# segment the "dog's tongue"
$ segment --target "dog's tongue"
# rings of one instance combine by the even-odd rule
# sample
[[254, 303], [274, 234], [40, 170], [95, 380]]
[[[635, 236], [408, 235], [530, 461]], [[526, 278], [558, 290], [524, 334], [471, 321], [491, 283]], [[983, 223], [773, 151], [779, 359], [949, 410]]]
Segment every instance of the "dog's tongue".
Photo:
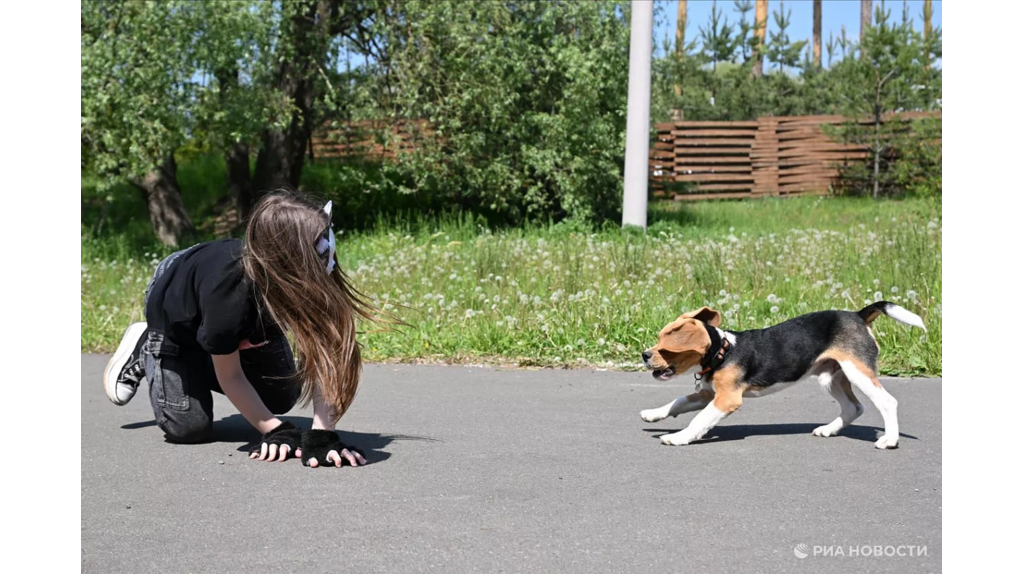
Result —
[[666, 381], [670, 379], [674, 373], [674, 369], [666, 369], [664, 370], [657, 370], [652, 373], [655, 378], [662, 381]]

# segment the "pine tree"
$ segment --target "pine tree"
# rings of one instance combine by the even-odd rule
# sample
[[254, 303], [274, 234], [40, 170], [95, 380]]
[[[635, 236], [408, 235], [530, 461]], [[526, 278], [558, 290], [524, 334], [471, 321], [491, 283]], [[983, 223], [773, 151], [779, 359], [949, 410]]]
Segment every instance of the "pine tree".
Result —
[[828, 40], [825, 45], [827, 57], [827, 65], [830, 69], [832, 65], [832, 60], [835, 53], [839, 46], [831, 31], [830, 31]]
[[733, 36], [733, 27], [718, 9], [716, 0], [713, 4], [709, 22], [707, 28], [701, 27], [700, 34], [703, 53], [711, 60], [713, 72], [717, 72], [717, 63], [732, 61], [738, 47], [738, 41]]
[[756, 53], [758, 42], [758, 38], [754, 33], [756, 24], [747, 20], [747, 16], [754, 8], [753, 0], [734, 0], [734, 7], [740, 13], [739, 32], [737, 39], [737, 44], [744, 63], [749, 62]]
[[779, 31], [770, 33], [766, 53], [769, 60], [778, 64], [778, 70], [782, 71], [785, 67], [795, 67], [799, 64], [801, 53], [808, 42], [805, 40], [791, 42], [788, 35], [787, 30], [791, 22], [791, 10], [786, 10], [783, 2], [780, 2], [780, 9], [772, 14]]
[[843, 141], [864, 146], [871, 153], [866, 171], [862, 166], [854, 166], [848, 173], [856, 174], [873, 197], [902, 190], [923, 180], [933, 187], [936, 177], [941, 177], [941, 144], [936, 145], [936, 132], [941, 130], [941, 120], [928, 119], [909, 121], [894, 119], [883, 121], [885, 115], [905, 111], [932, 110], [937, 107], [941, 93], [941, 71], [929, 70], [933, 57], [929, 53], [930, 43], [914, 30], [909, 19], [900, 23], [890, 22], [890, 11], [881, 6], [875, 10], [875, 24], [865, 30], [864, 39], [860, 46], [860, 58], [847, 58], [836, 67], [837, 89], [841, 98], [841, 110], [848, 122], [835, 132]]

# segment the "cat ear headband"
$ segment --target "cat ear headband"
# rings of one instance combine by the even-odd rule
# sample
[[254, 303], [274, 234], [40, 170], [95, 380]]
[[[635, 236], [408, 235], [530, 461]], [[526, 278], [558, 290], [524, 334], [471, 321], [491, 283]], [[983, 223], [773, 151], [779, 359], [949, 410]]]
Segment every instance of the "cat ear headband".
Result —
[[[333, 226], [329, 224], [325, 234], [317, 239], [316, 247], [317, 253], [322, 257], [327, 254], [327, 261], [326, 270], [328, 274], [332, 273], [336, 263], [335, 259], [336, 241]], [[328, 201], [323, 210], [327, 215], [330, 221], [332, 210], [332, 201]]]

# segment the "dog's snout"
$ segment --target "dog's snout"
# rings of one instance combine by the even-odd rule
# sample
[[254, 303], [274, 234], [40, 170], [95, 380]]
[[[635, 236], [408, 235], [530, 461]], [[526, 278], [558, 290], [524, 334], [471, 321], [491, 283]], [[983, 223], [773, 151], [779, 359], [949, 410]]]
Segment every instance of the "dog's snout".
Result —
[[644, 361], [648, 361], [652, 356], [652, 352], [648, 351], [644, 351], [643, 353], [642, 351], [642, 357]]

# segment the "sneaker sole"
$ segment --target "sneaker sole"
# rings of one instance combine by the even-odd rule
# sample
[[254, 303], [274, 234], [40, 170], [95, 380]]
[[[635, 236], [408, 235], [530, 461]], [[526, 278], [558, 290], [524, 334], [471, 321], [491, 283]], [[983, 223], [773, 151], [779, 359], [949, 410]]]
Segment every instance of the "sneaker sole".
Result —
[[128, 403], [118, 399], [116, 391], [117, 378], [124, 367], [147, 328], [147, 323], [139, 322], [129, 326], [124, 335], [118, 348], [105, 367], [103, 378], [104, 390], [109, 400], [115, 404], [121, 406]]

